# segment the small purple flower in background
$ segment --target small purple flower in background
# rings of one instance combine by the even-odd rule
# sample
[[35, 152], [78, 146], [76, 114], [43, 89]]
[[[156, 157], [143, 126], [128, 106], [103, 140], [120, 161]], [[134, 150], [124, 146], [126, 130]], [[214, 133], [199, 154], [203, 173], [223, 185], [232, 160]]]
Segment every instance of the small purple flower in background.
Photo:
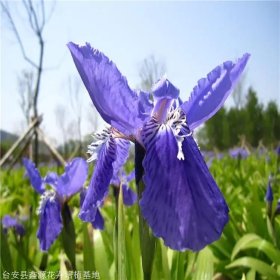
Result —
[[122, 185], [123, 201], [126, 206], [130, 206], [134, 204], [137, 200], [137, 194], [129, 188], [128, 184], [133, 180], [135, 179], [135, 170], [133, 170], [130, 174], [126, 175], [126, 174], [122, 168], [118, 173], [114, 174], [111, 180], [110, 184], [115, 187], [118, 188]]
[[[75, 158], [65, 166], [65, 172], [60, 176], [53, 172], [48, 173], [46, 177], [43, 179], [32, 161], [24, 158], [23, 161], [27, 174], [33, 187], [41, 196], [38, 212], [40, 219], [39, 228], [37, 232], [37, 236], [40, 242], [40, 249], [46, 252], [61, 232], [63, 225], [61, 213], [62, 205], [70, 199], [75, 194], [81, 190], [87, 178], [88, 168], [86, 161], [81, 158]], [[45, 190], [45, 184], [48, 184], [52, 186], [53, 190]]]
[[232, 158], [240, 158], [244, 159], [248, 157], [250, 153], [247, 148], [242, 147], [238, 147], [236, 148], [231, 149], [230, 148], [229, 153]]
[[273, 201], [273, 193], [272, 189], [271, 184], [272, 177], [270, 175], [269, 178], [266, 192], [265, 197], [266, 202], [270, 203], [270, 205]]
[[276, 153], [279, 157], [280, 155], [280, 145], [278, 145], [275, 150]]
[[278, 199], [275, 211], [274, 216], [279, 215], [280, 215], [280, 199]]
[[4, 233], [7, 233], [7, 230], [10, 228], [14, 229], [17, 234], [21, 236], [23, 236], [25, 234], [25, 230], [24, 226], [20, 223], [18, 218], [17, 217], [13, 217], [9, 215], [5, 215], [2, 219], [2, 223], [4, 231]]
[[132, 90], [125, 79], [114, 64], [102, 53], [89, 45], [79, 46], [73, 43], [68, 44], [75, 64], [97, 110], [110, 127], [97, 135], [95, 141], [91, 144], [92, 158], [97, 160], [93, 176], [90, 183], [88, 191], [81, 209], [80, 216], [84, 221], [93, 221], [108, 192], [109, 185], [115, 171], [125, 163], [128, 154], [129, 140], [141, 145], [145, 150], [145, 157], [143, 161], [145, 189], [140, 200], [141, 212], [155, 235], [162, 238], [167, 246], [176, 250], [192, 249], [196, 251], [201, 249], [219, 238], [225, 225], [228, 221], [228, 207], [216, 183], [211, 175], [196, 143], [192, 135], [192, 131], [210, 118], [220, 109], [238, 81], [249, 59], [249, 54], [246, 54], [235, 63], [228, 61], [215, 68], [204, 78], [199, 80], [187, 102], [181, 102], [179, 98], [179, 90], [165, 77], [158, 81], [152, 89], [153, 102], [151, 102], [149, 93]]

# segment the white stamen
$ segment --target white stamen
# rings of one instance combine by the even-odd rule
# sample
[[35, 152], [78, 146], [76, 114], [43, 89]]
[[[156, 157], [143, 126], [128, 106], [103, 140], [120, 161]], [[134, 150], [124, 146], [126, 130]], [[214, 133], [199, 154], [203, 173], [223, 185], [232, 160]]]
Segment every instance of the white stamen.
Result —
[[48, 200], [52, 203], [55, 201], [56, 193], [52, 190], [48, 190], [46, 191], [45, 191], [42, 195], [40, 199], [39, 206], [36, 212], [39, 216], [42, 213]]
[[103, 144], [107, 141], [110, 136], [111, 132], [111, 128], [110, 127], [106, 127], [106, 128], [99, 132], [93, 134], [92, 136], [94, 140], [93, 141], [89, 146], [88, 144], [88, 149], [87, 153], [91, 155], [87, 162], [91, 162], [96, 160], [100, 149]]
[[177, 141], [178, 149], [177, 157], [180, 161], [185, 159], [184, 154], [182, 148], [182, 144], [184, 140], [184, 138], [189, 136], [193, 134], [186, 129], [187, 127], [186, 117], [184, 113], [182, 112], [180, 108], [176, 108], [176, 109], [170, 112], [168, 116], [167, 123], [172, 129]]

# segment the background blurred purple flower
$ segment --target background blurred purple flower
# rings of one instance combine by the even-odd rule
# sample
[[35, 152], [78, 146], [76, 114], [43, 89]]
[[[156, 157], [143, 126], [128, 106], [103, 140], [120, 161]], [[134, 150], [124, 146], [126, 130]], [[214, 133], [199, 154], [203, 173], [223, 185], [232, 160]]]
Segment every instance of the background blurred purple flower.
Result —
[[120, 172], [115, 173], [112, 178], [110, 184], [117, 188], [120, 188], [120, 184], [122, 187], [123, 197], [123, 201], [125, 205], [130, 206], [134, 204], [137, 200], [137, 194], [132, 190], [131, 189], [128, 184], [133, 180], [135, 179], [135, 170], [133, 170], [130, 174], [126, 175], [125, 171], [122, 169], [118, 171]]
[[242, 158], [244, 159], [248, 157], [249, 155], [249, 151], [245, 148], [241, 147], [237, 147], [237, 148], [230, 149], [229, 152], [230, 156], [233, 158]]
[[[64, 203], [73, 195], [81, 190], [87, 178], [88, 168], [86, 161], [81, 158], [75, 158], [65, 166], [65, 172], [60, 176], [53, 172], [48, 173], [44, 179], [41, 177], [40, 172], [36, 168], [33, 162], [25, 158], [24, 157], [23, 161], [27, 174], [33, 187], [41, 196], [38, 212], [40, 216], [40, 221], [37, 236], [40, 242], [40, 247], [42, 251], [47, 251], [60, 233], [63, 226], [61, 212], [63, 203]], [[45, 184], [50, 184], [53, 190], [45, 190]]]
[[265, 196], [265, 200], [269, 203], [272, 203], [273, 201], [273, 193], [271, 185], [271, 177], [270, 175], [268, 182], [267, 188]]
[[208, 169], [196, 143], [192, 135], [193, 130], [211, 117], [220, 109], [238, 81], [249, 59], [249, 54], [246, 54], [235, 63], [228, 61], [216, 67], [204, 78], [199, 80], [187, 102], [179, 101], [179, 90], [165, 77], [158, 81], [152, 88], [153, 102], [151, 102], [149, 93], [132, 90], [125, 79], [114, 64], [103, 54], [89, 45], [79, 46], [73, 43], [68, 44], [75, 64], [97, 110], [103, 118], [111, 127], [96, 135], [94, 142], [90, 145], [91, 159], [97, 159], [94, 173], [88, 191], [81, 209], [80, 216], [84, 221], [91, 221], [95, 218], [98, 208], [103, 202], [107, 194], [110, 181], [116, 169], [115, 165], [122, 166], [127, 158], [129, 144], [127, 140], [136, 141], [145, 149], [145, 157], [143, 161], [145, 190], [140, 201], [140, 205], [142, 214], [151, 228], [155, 236], [163, 238], [166, 245], [177, 250], [183, 250], [187, 249], [198, 250], [219, 238], [228, 219], [228, 208], [222, 195]]
[[7, 229], [11, 228], [15, 230], [18, 235], [23, 236], [25, 234], [25, 230], [24, 226], [20, 223], [18, 218], [17, 217], [13, 217], [9, 215], [5, 215], [2, 219], [2, 223], [3, 227], [5, 233], [7, 233]]

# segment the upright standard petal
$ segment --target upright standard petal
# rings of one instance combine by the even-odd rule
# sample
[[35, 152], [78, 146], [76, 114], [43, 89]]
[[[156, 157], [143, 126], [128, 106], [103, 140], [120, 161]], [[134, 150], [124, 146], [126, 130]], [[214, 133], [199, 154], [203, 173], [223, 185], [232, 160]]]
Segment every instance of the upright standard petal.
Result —
[[61, 212], [61, 208], [59, 200], [53, 192], [46, 191], [41, 200], [39, 208], [40, 221], [39, 222], [39, 228], [37, 232], [37, 236], [40, 242], [40, 247], [42, 251], [48, 251], [53, 242], [56, 240], [61, 231], [63, 226], [62, 221]]
[[88, 167], [86, 162], [84, 159], [80, 158], [74, 158], [72, 161], [65, 166], [65, 173], [60, 176], [57, 181], [57, 191], [62, 198], [64, 196], [69, 197], [80, 191], [87, 178], [88, 171]]
[[250, 55], [246, 53], [235, 63], [229, 61], [225, 62], [221, 65], [212, 70], [207, 76], [207, 78], [203, 78], [198, 81], [198, 85], [195, 86], [190, 96], [189, 100], [181, 105], [181, 107], [187, 116], [187, 120], [191, 131], [207, 120], [213, 116], [223, 105], [225, 101], [228, 96], [233, 90], [235, 86], [239, 80], [244, 69], [250, 56]]
[[25, 167], [27, 175], [29, 178], [31, 184], [36, 191], [40, 194], [44, 193], [45, 189], [45, 185], [41, 177], [40, 173], [37, 168], [36, 168], [34, 163], [30, 160], [26, 158], [23, 158], [23, 163]]
[[48, 184], [53, 187], [54, 190], [57, 190], [57, 184], [59, 176], [54, 172], [48, 172], [44, 179], [44, 181], [47, 185]]
[[105, 55], [96, 49], [92, 48], [89, 43], [83, 46], [79, 46], [71, 42], [68, 45], [68, 46], [78, 71], [85, 85], [96, 108], [104, 120], [123, 133], [127, 135], [131, 134], [147, 119], [148, 115], [144, 110], [149, 109], [145, 101], [143, 104], [143, 99], [138, 97], [137, 93], [130, 89], [126, 79], [119, 71], [113, 62], [108, 59]]
[[104, 143], [100, 149], [95, 167], [93, 176], [92, 176], [86, 196], [82, 205], [81, 210], [79, 216], [83, 221], [89, 222], [93, 222], [95, 219], [98, 207], [99, 207], [103, 204], [104, 200], [108, 193], [110, 181], [113, 175], [113, 163], [116, 158], [116, 152], [117, 148], [116, 145], [116, 141], [114, 138], [110, 137], [107, 142]]
[[146, 148], [146, 155], [143, 162], [145, 173], [144, 177], [145, 189], [140, 204], [143, 215], [152, 229], [155, 236], [163, 238], [166, 245], [173, 249], [178, 250], [190, 249], [196, 251], [211, 243], [219, 238], [225, 225], [228, 220], [228, 208], [224, 199], [220, 191], [210, 173], [192, 136], [186, 136], [182, 144], [182, 148], [184, 155], [184, 159], [180, 161], [177, 157], [178, 149], [177, 141], [170, 126], [166, 125], [161, 125], [157, 130], [153, 129], [158, 126], [148, 123], [143, 132], [144, 137], [143, 141]]
[[154, 107], [152, 114], [157, 120], [157, 121], [161, 123], [165, 121], [168, 112], [169, 112], [170, 108], [175, 100], [178, 98], [179, 94], [179, 90], [165, 77], [161, 79], [153, 86], [152, 91], [154, 99], [155, 106]]

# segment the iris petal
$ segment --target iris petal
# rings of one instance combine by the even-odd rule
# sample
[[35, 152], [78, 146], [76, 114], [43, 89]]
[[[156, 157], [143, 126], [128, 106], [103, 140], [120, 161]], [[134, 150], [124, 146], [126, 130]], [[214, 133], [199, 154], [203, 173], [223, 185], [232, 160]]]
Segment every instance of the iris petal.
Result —
[[135, 192], [130, 189], [126, 184], [123, 184], [122, 187], [123, 197], [123, 201], [125, 205], [129, 206], [133, 205], [136, 201], [137, 200], [137, 196]]
[[104, 228], [104, 220], [101, 214], [99, 209], [97, 209], [95, 218], [93, 222], [92, 221], [92, 226], [96, 229], [103, 230]]
[[250, 56], [247, 52], [246, 54], [235, 63], [228, 61], [223, 63], [222, 65], [218, 66], [209, 73], [206, 78], [204, 78], [198, 81], [198, 85], [195, 86], [188, 101], [182, 104], [181, 107], [187, 116], [187, 120], [191, 131], [213, 116], [223, 105], [225, 101], [229, 94], [233, 91], [234, 87], [239, 80], [244, 69]]
[[67, 44], [75, 64], [96, 108], [104, 120], [120, 131], [127, 135], [131, 134], [146, 120], [149, 115], [146, 111], [151, 109], [146, 102], [142, 102], [144, 98], [139, 98], [136, 92], [130, 89], [126, 79], [119, 71], [113, 62], [108, 59], [104, 54], [93, 48], [88, 44], [81, 46], [79, 46], [71, 42]]
[[173, 103], [173, 101], [177, 99], [179, 95], [179, 91], [169, 80], [164, 77], [158, 81], [153, 87], [152, 90], [155, 104], [152, 115], [160, 122], [164, 122], [166, 118], [168, 112]]
[[57, 238], [61, 231], [63, 226], [62, 222], [61, 211], [61, 207], [57, 197], [45, 195], [42, 199], [39, 211], [40, 217], [39, 228], [37, 232], [37, 236], [40, 242], [40, 246], [41, 250], [46, 251], [49, 249], [52, 244]]
[[117, 177], [118, 175], [118, 174], [127, 160], [129, 153], [130, 142], [127, 140], [117, 138], [115, 139], [116, 145], [116, 156], [115, 160], [113, 164], [114, 173], [114, 177]]
[[[95, 208], [95, 216], [94, 216], [92, 221], [90, 221], [92, 225], [95, 229], [98, 229], [103, 230], [104, 226], [104, 220], [101, 214], [99, 209], [97, 208]], [[87, 189], [84, 188], [80, 193], [80, 206], [82, 206], [87, 193]]]
[[81, 158], [75, 158], [65, 166], [65, 171], [57, 180], [57, 192], [58, 192], [60, 196], [65, 196], [69, 197], [73, 195], [79, 191], [83, 186], [83, 185], [87, 178], [88, 168], [87, 164], [85, 160]]
[[146, 155], [143, 162], [143, 166], [145, 171], [144, 179], [145, 187], [140, 204], [143, 215], [152, 229], [155, 236], [163, 238], [166, 245], [173, 249], [178, 250], [190, 249], [196, 251], [211, 243], [219, 238], [225, 225], [228, 220], [228, 208], [220, 191], [210, 173], [192, 136], [187, 136], [183, 142], [182, 147], [184, 154], [184, 160], [177, 160], [178, 145], [172, 130], [169, 126], [162, 125], [156, 130], [148, 132], [146, 129], [152, 130], [154, 125], [148, 124], [144, 130], [144, 134], [150, 137], [142, 139], [146, 148]]
[[45, 183], [48, 184], [53, 187], [54, 190], [58, 189], [57, 188], [57, 184], [59, 176], [54, 172], [48, 172], [44, 179]]
[[45, 186], [40, 174], [39, 170], [36, 168], [34, 163], [30, 160], [26, 158], [23, 158], [23, 163], [25, 167], [27, 175], [29, 178], [31, 184], [36, 191], [40, 194], [44, 193], [45, 189]]
[[91, 179], [87, 193], [83, 203], [81, 209], [79, 216], [83, 221], [90, 222], [94, 221], [96, 216], [97, 208], [101, 206], [104, 200], [108, 193], [110, 181], [112, 177], [113, 173], [113, 163], [116, 158], [116, 142], [114, 138], [110, 137], [107, 142], [102, 145], [99, 152], [97, 161], [95, 167], [94, 173]]

